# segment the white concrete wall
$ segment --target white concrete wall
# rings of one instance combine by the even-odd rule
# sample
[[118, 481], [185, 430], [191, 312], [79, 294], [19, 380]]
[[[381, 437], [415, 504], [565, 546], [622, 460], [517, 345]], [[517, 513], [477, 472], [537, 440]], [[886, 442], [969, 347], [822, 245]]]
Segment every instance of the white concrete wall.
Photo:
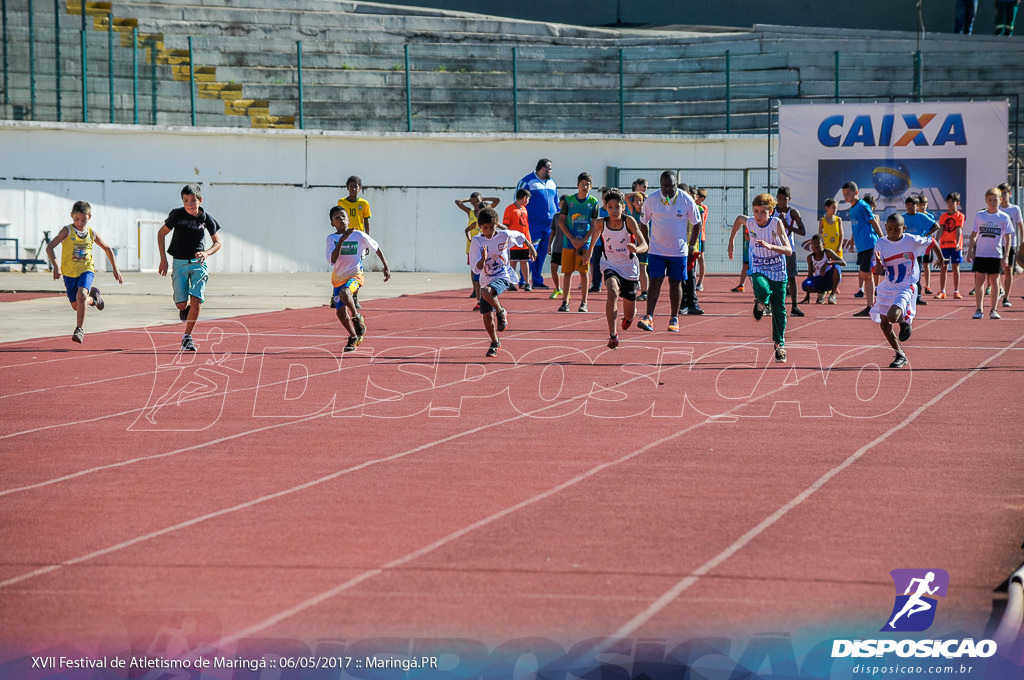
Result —
[[465, 266], [464, 216], [452, 203], [476, 190], [511, 201], [517, 180], [532, 170], [540, 157], [552, 158], [555, 180], [568, 191], [575, 189], [575, 176], [584, 169], [593, 175], [596, 187], [605, 184], [607, 166], [655, 168], [764, 168], [768, 154], [766, 137], [717, 136], [709, 138], [653, 137], [586, 137], [344, 133], [316, 131], [266, 131], [196, 128], [160, 128], [108, 125], [0, 122], [0, 223], [9, 222], [5, 236], [20, 238], [23, 246], [37, 246], [44, 230], [55, 232], [68, 221], [72, 202], [86, 199], [94, 207], [92, 224], [108, 243], [118, 246], [121, 266], [138, 260], [143, 270], [155, 269], [158, 259], [154, 233], [170, 209], [180, 206], [180, 186], [191, 181], [203, 184], [204, 207], [223, 225], [225, 248], [210, 261], [214, 271], [248, 272], [327, 271], [322, 245], [330, 230], [326, 213], [345, 193], [344, 180], [353, 173], [363, 178], [373, 214], [371, 229], [396, 271], [461, 271]]

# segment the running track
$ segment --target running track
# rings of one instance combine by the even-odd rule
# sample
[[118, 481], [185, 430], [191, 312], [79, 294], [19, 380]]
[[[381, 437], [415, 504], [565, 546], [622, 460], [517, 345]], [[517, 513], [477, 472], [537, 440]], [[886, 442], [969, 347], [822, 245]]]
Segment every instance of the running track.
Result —
[[[607, 351], [602, 298], [590, 300], [590, 314], [562, 314], [541, 294], [507, 293], [510, 322], [499, 358], [485, 361], [486, 337], [464, 291], [374, 301], [364, 306], [370, 332], [358, 352], [343, 355], [344, 335], [327, 308], [280, 312], [200, 324], [198, 356], [179, 357], [177, 326], [91, 334], [81, 347], [61, 337], [0, 345], [0, 644], [25, 651], [62, 643], [97, 649], [114, 641], [145, 648], [158, 629], [190, 625], [209, 644], [229, 645], [245, 638], [357, 640], [381, 636], [471, 638], [491, 643], [528, 636], [571, 642], [595, 636], [668, 636], [812, 629], [841, 624], [876, 632], [893, 605], [892, 568], [946, 568], [952, 584], [936, 625], [981, 631], [990, 623], [999, 584], [1022, 562], [1022, 374], [1024, 306], [1009, 311], [1001, 321], [971, 321], [972, 305], [949, 301], [922, 308], [909, 344], [910, 369], [888, 371], [891, 354], [874, 322], [850, 317], [856, 305], [806, 306], [807, 318], [790, 320], [788, 366], [771, 363], [770, 322], [750, 319], [748, 295], [705, 292], [705, 317], [683, 317], [680, 332], [628, 330], [618, 351]], [[708, 287], [723, 290], [733, 282], [722, 277]]]

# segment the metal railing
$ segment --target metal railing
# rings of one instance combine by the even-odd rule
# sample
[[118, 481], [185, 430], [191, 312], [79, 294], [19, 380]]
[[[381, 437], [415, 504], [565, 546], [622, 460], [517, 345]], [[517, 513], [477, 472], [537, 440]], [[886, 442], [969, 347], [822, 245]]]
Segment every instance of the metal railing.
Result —
[[[684, 44], [654, 47], [507, 46], [495, 44], [361, 43], [263, 38], [255, 51], [249, 37], [164, 35], [165, 44], [140, 44], [137, 30], [129, 38], [111, 15], [88, 21], [83, 3], [80, 31], [61, 27], [61, 0], [55, 0], [51, 13], [27, 1], [27, 19], [12, 23], [8, 0], [3, 0], [3, 117], [139, 123], [139, 111], [150, 105], [149, 123], [248, 126], [260, 121], [304, 128], [429, 132], [582, 132], [603, 134], [764, 133], [772, 127], [766, 99], [921, 99], [945, 94], [952, 55], [916, 52], [868, 53], [861, 51], [750, 53], [744, 49]], [[995, 76], [988, 94], [1016, 95], [1021, 84]], [[78, 65], [63, 60], [70, 42], [77, 42]], [[67, 107], [67, 94], [79, 94], [77, 107]], [[149, 93], [139, 87], [138, 78], [149, 75]], [[245, 102], [225, 107], [207, 99]], [[106, 31], [105, 41], [88, 35], [97, 29]], [[354, 101], [344, 98], [352, 93], [362, 97]]]

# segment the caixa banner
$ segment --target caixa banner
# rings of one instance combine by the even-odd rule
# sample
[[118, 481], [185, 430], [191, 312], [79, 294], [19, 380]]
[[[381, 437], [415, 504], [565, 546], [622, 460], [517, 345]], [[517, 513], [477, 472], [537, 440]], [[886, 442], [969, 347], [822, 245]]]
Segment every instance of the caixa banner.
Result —
[[844, 200], [842, 186], [851, 180], [858, 185], [861, 198], [872, 197], [876, 204], [875, 212], [883, 222], [890, 213], [904, 211], [906, 198], [911, 195], [926, 196], [930, 212], [936, 215], [946, 208], [946, 197], [953, 192], [961, 196], [961, 210], [968, 215], [985, 208], [984, 191], [1005, 181], [1008, 156], [1008, 104], [1005, 100], [982, 102], [931, 102], [923, 103], [787, 105], [779, 108], [779, 184], [792, 188], [792, 204], [799, 209], [808, 225], [824, 213], [824, 202], [830, 198], [836, 200], [839, 214], [846, 223], [846, 237], [850, 236], [846, 212], [850, 207]]

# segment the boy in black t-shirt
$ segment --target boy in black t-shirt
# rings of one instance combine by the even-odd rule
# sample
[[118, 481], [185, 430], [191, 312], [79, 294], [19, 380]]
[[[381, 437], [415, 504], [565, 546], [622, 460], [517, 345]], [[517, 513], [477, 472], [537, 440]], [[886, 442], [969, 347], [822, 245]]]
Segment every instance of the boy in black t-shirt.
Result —
[[[181, 189], [183, 207], [172, 210], [158, 232], [160, 256], [159, 275], [166, 276], [168, 272], [168, 264], [165, 251], [173, 257], [172, 277], [173, 299], [179, 311], [179, 318], [187, 323], [181, 344], [182, 351], [197, 351], [191, 335], [199, 315], [201, 303], [205, 302], [205, 289], [208, 278], [207, 258], [221, 249], [220, 225], [201, 208], [202, 196], [200, 186], [190, 183]], [[205, 234], [208, 230], [213, 244], [205, 250]], [[170, 246], [165, 249], [165, 238], [168, 233], [172, 233]]]

